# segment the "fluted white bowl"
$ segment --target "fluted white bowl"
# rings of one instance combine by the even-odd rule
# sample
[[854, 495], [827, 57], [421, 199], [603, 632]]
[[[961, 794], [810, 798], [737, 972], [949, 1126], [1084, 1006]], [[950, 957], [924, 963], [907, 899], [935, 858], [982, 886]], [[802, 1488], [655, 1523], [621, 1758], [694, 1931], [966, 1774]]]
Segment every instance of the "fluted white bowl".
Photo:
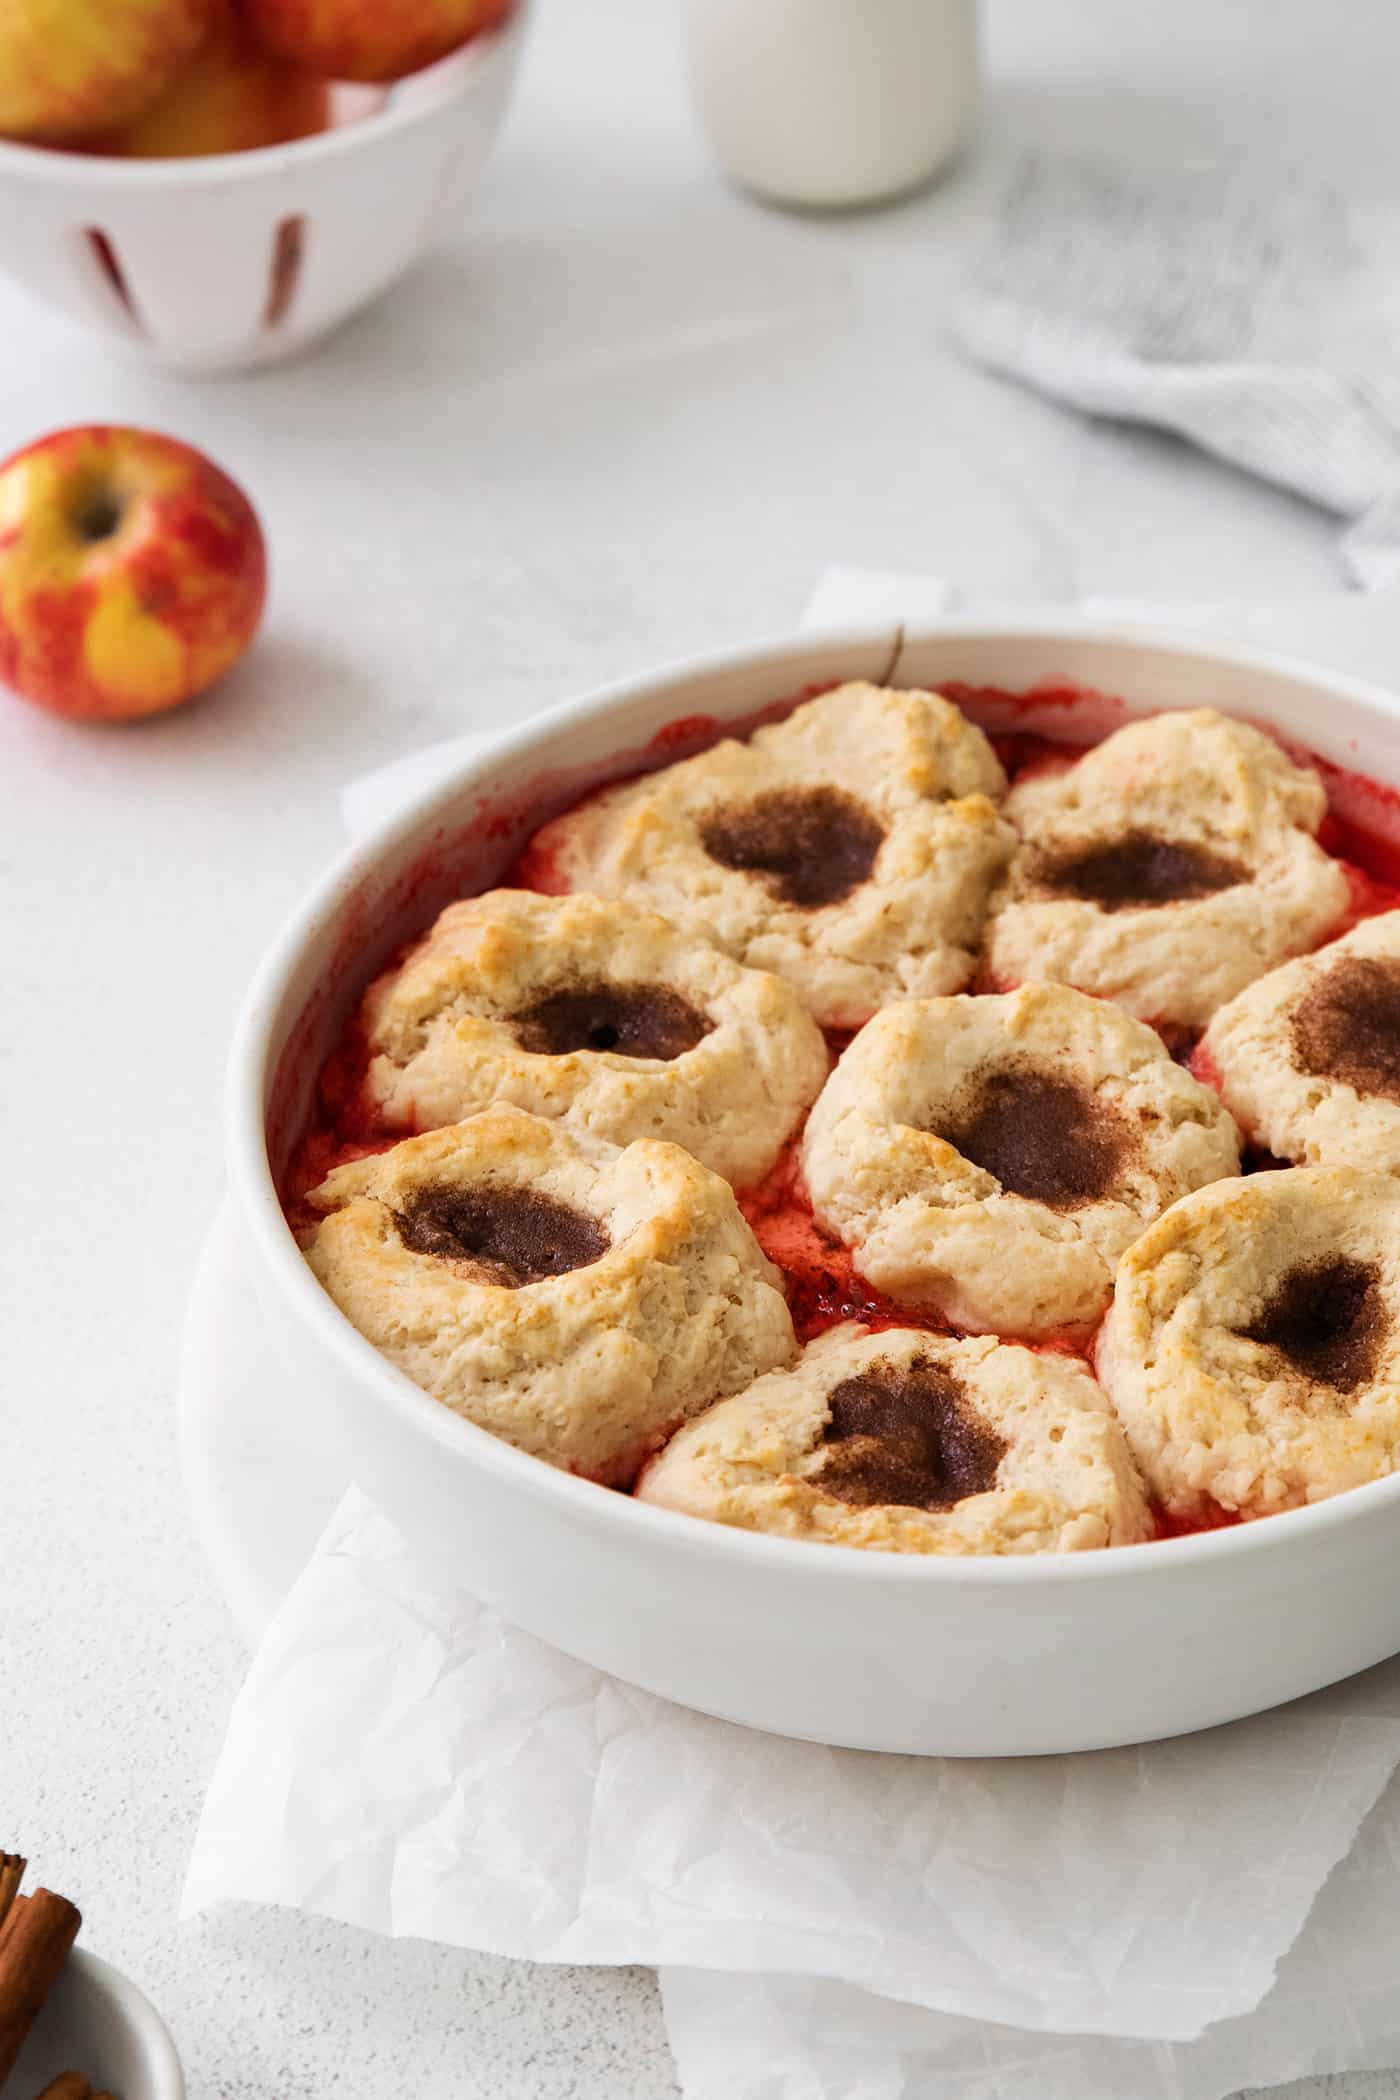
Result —
[[482, 166], [504, 114], [525, 29], [523, 4], [503, 25], [385, 92], [369, 114], [354, 114], [366, 97], [337, 89], [343, 119], [322, 133], [281, 145], [205, 157], [142, 160], [64, 152], [0, 141], [0, 266], [40, 300], [131, 353], [188, 373], [245, 370], [271, 363], [304, 348], [378, 297], [423, 254]]

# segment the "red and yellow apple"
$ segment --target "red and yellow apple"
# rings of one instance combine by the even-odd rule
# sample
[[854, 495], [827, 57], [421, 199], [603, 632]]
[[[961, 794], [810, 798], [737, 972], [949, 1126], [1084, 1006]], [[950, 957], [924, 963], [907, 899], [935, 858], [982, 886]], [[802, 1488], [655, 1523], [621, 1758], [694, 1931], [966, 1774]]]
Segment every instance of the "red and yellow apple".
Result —
[[207, 457], [171, 437], [119, 426], [86, 426], [46, 435], [0, 464], [0, 681], [47, 710], [78, 719], [126, 720], [170, 709], [205, 689], [241, 657], [258, 627], [266, 591], [266, 548], [256, 513], [241, 489]]
[[339, 80], [379, 83], [397, 80], [440, 59], [483, 30], [496, 26], [510, 13], [515, 0], [240, 0], [244, 20], [263, 48], [291, 64]]
[[133, 157], [172, 158], [235, 152], [291, 141], [326, 129], [331, 118], [330, 83], [261, 50], [227, 10], [207, 44], [153, 105], [128, 125], [86, 142], [99, 151]]
[[214, 23], [214, 0], [2, 0], [0, 7], [0, 136], [52, 144], [127, 123], [152, 104], [194, 56]]

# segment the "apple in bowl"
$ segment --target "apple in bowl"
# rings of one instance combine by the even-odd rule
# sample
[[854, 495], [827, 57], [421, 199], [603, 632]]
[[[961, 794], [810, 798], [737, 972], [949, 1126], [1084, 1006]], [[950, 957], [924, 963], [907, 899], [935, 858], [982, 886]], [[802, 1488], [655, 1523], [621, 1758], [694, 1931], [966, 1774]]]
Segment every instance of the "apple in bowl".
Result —
[[371, 0], [242, 0], [242, 12], [251, 32], [264, 49], [292, 65], [342, 81], [387, 84], [442, 59], [476, 35], [505, 21], [515, 0]]
[[292, 141], [325, 130], [331, 121], [331, 83], [271, 55], [254, 42], [231, 9], [224, 8], [207, 43], [158, 100], [128, 124], [85, 142], [94, 151], [136, 158], [179, 158], [240, 151]]
[[266, 550], [257, 515], [243, 491], [212, 460], [176, 439], [120, 426], [85, 426], [49, 434], [0, 463], [0, 680], [22, 696], [58, 714], [85, 720], [127, 720], [162, 712], [202, 692], [240, 658], [258, 627], [266, 592]]
[[0, 7], [0, 136], [46, 144], [62, 143], [134, 120], [163, 94], [203, 44], [215, 19], [215, 0], [7, 0]]

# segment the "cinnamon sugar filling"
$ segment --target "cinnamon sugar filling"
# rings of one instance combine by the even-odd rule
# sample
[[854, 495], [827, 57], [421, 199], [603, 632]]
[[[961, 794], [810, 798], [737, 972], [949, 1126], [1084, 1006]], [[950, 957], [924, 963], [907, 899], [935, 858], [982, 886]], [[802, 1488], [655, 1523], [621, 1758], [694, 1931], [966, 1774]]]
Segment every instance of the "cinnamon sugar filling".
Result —
[[695, 1047], [711, 1030], [712, 1022], [680, 994], [663, 985], [591, 983], [561, 989], [541, 997], [511, 1017], [511, 1025], [522, 1048], [535, 1054], [560, 1055], [586, 1050], [609, 1051], [636, 1058], [671, 1062]]
[[1175, 842], [1144, 831], [1131, 831], [1109, 842], [1065, 846], [1039, 855], [1034, 864], [1034, 878], [1041, 888], [1092, 902], [1107, 912], [1193, 900], [1249, 881], [1251, 873], [1243, 863], [1191, 842]]
[[396, 1219], [401, 1242], [414, 1252], [469, 1265], [481, 1281], [514, 1289], [591, 1265], [607, 1252], [610, 1242], [606, 1229], [594, 1219], [537, 1191], [485, 1185], [472, 1188], [439, 1187], [418, 1192]]
[[1359, 1095], [1400, 1100], [1400, 961], [1381, 957], [1349, 956], [1339, 959], [1297, 1005], [1292, 1024], [1293, 1059], [1301, 1072], [1334, 1079], [1352, 1087]]
[[1082, 1086], [1033, 1066], [1012, 1064], [987, 1071], [973, 1080], [964, 1104], [938, 1125], [936, 1133], [972, 1163], [990, 1174], [1009, 1192], [1059, 1209], [1072, 1209], [1106, 1198], [1112, 1191], [1137, 1144], [1131, 1126], [1114, 1106], [1089, 1094]]
[[701, 841], [708, 856], [725, 867], [764, 878], [782, 902], [808, 910], [840, 902], [869, 878], [884, 837], [883, 827], [865, 806], [845, 791], [825, 786], [772, 790], [736, 807], [713, 812], [700, 826]]
[[1278, 1351], [1290, 1365], [1311, 1380], [1348, 1395], [1372, 1378], [1388, 1333], [1389, 1316], [1380, 1291], [1378, 1266], [1340, 1257], [1295, 1267], [1284, 1275], [1256, 1320], [1242, 1331], [1247, 1339]]
[[904, 1506], [943, 1511], [994, 1486], [999, 1463], [1010, 1446], [975, 1412], [959, 1379], [929, 1359], [917, 1359], [906, 1368], [878, 1363], [835, 1386], [829, 1397], [830, 1420], [823, 1436], [827, 1454], [814, 1479], [827, 1494], [856, 1507]]

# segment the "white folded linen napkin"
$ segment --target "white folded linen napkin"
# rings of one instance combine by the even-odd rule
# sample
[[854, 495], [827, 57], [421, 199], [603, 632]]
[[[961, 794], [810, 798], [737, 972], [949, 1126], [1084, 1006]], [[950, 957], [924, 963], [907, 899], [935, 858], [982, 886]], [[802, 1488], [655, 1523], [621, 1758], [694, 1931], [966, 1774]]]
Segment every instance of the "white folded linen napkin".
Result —
[[1255, 474], [1283, 485], [1350, 521], [1340, 547], [1349, 578], [1368, 589], [1400, 579], [1400, 387], [1394, 353], [1400, 285], [1395, 268], [1400, 215], [1369, 208], [1293, 169], [1235, 165], [1149, 166], [1067, 156], [1032, 155], [1020, 164], [955, 320], [960, 341], [977, 360], [1092, 414], [1161, 425]]
[[[1238, 2087], [1400, 2056], [1400, 1991], [1389, 1972], [1400, 1806], [1400, 1663], [1230, 1729], [1137, 1749], [1040, 1760], [922, 1760], [822, 1749], [711, 1721], [618, 1683], [505, 1625], [402, 1538], [358, 1490], [351, 1490], [267, 1631], [237, 1702], [202, 1816], [186, 1888], [187, 1909], [230, 1898], [293, 1905], [381, 1930], [542, 1960], [656, 1963], [684, 2100], [1215, 2100]], [[372, 775], [345, 796], [356, 827], [393, 808], [473, 739]], [[818, 624], [914, 609], [886, 577], [847, 569], [818, 596]]]

